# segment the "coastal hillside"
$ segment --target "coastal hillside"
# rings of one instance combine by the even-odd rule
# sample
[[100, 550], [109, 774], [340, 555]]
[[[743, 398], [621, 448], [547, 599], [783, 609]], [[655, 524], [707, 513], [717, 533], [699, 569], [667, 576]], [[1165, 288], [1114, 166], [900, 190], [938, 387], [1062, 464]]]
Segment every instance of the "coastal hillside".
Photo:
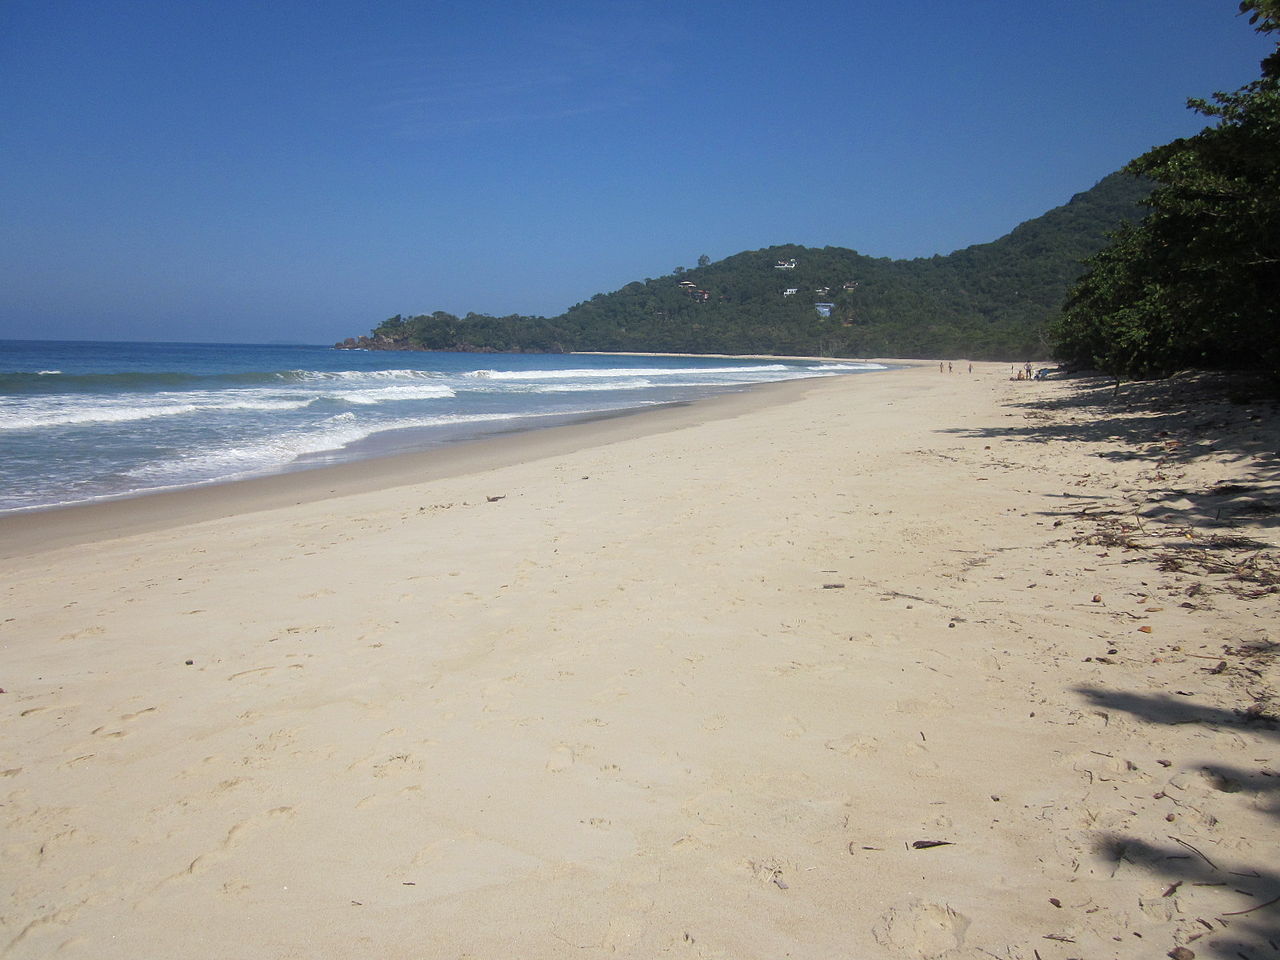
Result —
[[469, 314], [462, 318], [444, 312], [388, 319], [365, 337], [349, 339], [338, 346], [381, 349], [528, 351], [584, 350], [910, 357], [964, 356], [976, 359], [1011, 360], [1047, 357], [1046, 331], [1059, 317], [1066, 292], [1082, 273], [1081, 261], [1103, 249], [1109, 231], [1140, 218], [1148, 184], [1131, 176], [1115, 173], [1067, 203], [1020, 225], [1001, 239], [933, 257], [904, 260], [870, 257], [848, 248], [783, 245], [740, 253], [713, 263], [702, 257], [697, 267], [631, 283], [611, 293], [601, 293], [554, 318]]

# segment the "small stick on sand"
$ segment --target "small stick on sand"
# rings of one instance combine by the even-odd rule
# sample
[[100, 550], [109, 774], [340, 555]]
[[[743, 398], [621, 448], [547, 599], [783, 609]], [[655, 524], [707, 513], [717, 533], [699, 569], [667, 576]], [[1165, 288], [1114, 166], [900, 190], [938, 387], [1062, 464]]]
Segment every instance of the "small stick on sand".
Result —
[[1206, 862], [1211, 867], [1215, 870], [1219, 869], [1207, 856], [1190, 844], [1174, 836], [1169, 836], [1170, 839], [1180, 844], [1193, 852]]
[[1245, 910], [1225, 913], [1221, 916], [1235, 916], [1247, 914], [1252, 912], [1280, 902], [1280, 895], [1268, 901], [1256, 905]]

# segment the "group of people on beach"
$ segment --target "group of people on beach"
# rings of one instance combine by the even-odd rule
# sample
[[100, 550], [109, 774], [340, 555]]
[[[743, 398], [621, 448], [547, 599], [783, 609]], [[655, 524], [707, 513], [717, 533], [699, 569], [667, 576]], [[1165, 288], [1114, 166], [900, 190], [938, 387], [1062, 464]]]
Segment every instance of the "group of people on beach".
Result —
[[[1027, 361], [1020, 368], [1016, 365], [1011, 366], [1011, 380], [1024, 381], [1044, 379], [1049, 370], [1045, 369], [1035, 372], [1031, 362]], [[954, 365], [952, 361], [939, 361], [939, 373], [954, 373]], [[973, 374], [973, 363], [968, 361], [968, 373]]]
[[1046, 371], [1043, 370], [1038, 373], [1033, 373], [1033, 368], [1031, 362], [1027, 361], [1021, 368], [1011, 367], [1012, 374], [1010, 379], [1018, 381], [1043, 379]]

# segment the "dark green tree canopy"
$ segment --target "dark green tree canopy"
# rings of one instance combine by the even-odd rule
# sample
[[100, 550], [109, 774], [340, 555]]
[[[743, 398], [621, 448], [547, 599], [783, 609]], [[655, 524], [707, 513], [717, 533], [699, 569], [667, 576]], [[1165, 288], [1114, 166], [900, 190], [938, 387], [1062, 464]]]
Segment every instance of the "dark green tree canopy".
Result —
[[[1064, 360], [1131, 377], [1153, 376], [1188, 367], [1260, 369], [1280, 375], [1280, 340], [1276, 337], [1280, 310], [1280, 47], [1261, 62], [1262, 77], [1239, 90], [1188, 101], [1191, 108], [1217, 122], [1194, 136], [1157, 147], [1130, 163], [1125, 169], [1156, 184], [1146, 203], [1150, 211], [1140, 223], [1117, 232], [1110, 245], [1088, 262], [1089, 270], [1069, 296], [1062, 321], [1056, 328], [1056, 352]], [[1280, 30], [1280, 0], [1247, 0], [1239, 6], [1260, 33]]]

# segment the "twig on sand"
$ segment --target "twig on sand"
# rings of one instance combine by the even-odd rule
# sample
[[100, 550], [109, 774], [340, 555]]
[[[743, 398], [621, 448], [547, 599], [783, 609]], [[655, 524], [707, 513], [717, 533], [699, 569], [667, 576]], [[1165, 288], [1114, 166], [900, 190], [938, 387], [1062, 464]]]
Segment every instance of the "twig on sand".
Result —
[[921, 602], [933, 602], [923, 597], [894, 590], [887, 590], [882, 595], [882, 599], [906, 599], [915, 600]]
[[1220, 916], [1237, 916], [1247, 914], [1252, 912], [1275, 904], [1280, 902], [1280, 895], [1269, 900], [1244, 910], [1224, 913]]
[[1176, 837], [1170, 835], [1169, 838], [1190, 850], [1206, 862], [1209, 866], [1215, 870], [1220, 870], [1208, 857], [1199, 850], [1190, 844]]

